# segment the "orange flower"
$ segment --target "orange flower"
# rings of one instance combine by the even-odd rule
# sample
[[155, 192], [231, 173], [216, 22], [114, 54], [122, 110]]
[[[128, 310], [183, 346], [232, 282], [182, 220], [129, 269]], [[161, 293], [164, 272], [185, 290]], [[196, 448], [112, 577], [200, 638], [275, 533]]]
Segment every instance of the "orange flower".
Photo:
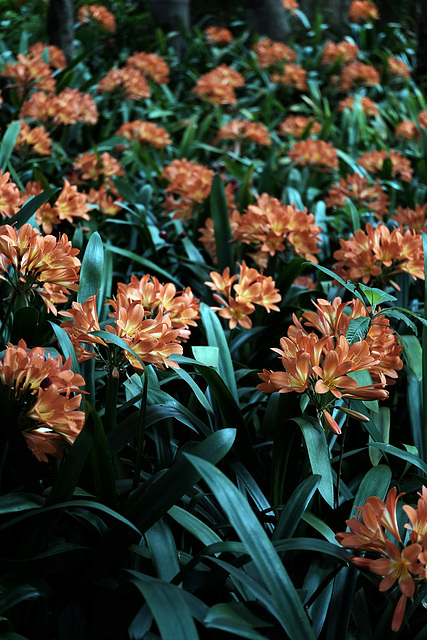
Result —
[[390, 159], [392, 167], [391, 168], [391, 174], [392, 178], [399, 178], [409, 183], [412, 179], [413, 173], [409, 160], [401, 155], [402, 154], [392, 149], [384, 150], [376, 150], [363, 154], [358, 161], [361, 167], [372, 173], [380, 173], [383, 168], [383, 164], [386, 159]]
[[159, 84], [167, 84], [169, 81], [169, 76], [170, 70], [168, 65], [164, 59], [156, 54], [152, 53], [136, 52], [126, 60], [126, 67], [134, 68], [153, 81]]
[[86, 196], [87, 198], [87, 202], [96, 206], [102, 214], [110, 216], [115, 216], [123, 207], [119, 204], [124, 200], [112, 189], [112, 185], [108, 185], [108, 191], [106, 185], [102, 184], [98, 190], [91, 188]]
[[369, 0], [352, 0], [348, 13], [350, 22], [357, 23], [366, 22], [375, 20], [379, 18], [378, 10], [375, 4]]
[[111, 33], [114, 33], [116, 29], [116, 23], [114, 15], [104, 6], [93, 4], [91, 5], [84, 5], [79, 8], [78, 13], [78, 23], [81, 24], [96, 22], [107, 31]]
[[98, 117], [98, 112], [95, 104], [91, 96], [86, 93], [80, 92], [76, 89], [67, 88], [57, 95], [40, 92], [34, 93], [22, 106], [20, 112], [20, 117], [27, 117], [36, 120], [46, 121], [51, 120], [55, 125], [64, 124], [74, 124], [78, 122], [83, 122], [89, 124], [96, 124]]
[[203, 99], [212, 104], [224, 105], [229, 104], [233, 105], [237, 103], [237, 99], [235, 94], [234, 89], [244, 86], [244, 80], [242, 75], [229, 66], [225, 65], [221, 65], [211, 71], [201, 76], [198, 80], [195, 87], [193, 88], [193, 92]]
[[[359, 96], [359, 102], [362, 109], [366, 115], [374, 116], [379, 114], [379, 110], [376, 104], [369, 98], [365, 96]], [[338, 106], [338, 110], [342, 112], [346, 109], [353, 110], [354, 106], [355, 100], [354, 96], [349, 96], [339, 102]]]
[[62, 457], [61, 445], [73, 443], [84, 424], [84, 412], [78, 410], [81, 400], [81, 394], [72, 396], [85, 382], [81, 376], [72, 372], [70, 357], [64, 364], [61, 356], [53, 357], [46, 356], [45, 349], [38, 347], [27, 351], [27, 344], [21, 339], [16, 347], [9, 343], [0, 364], [0, 382], [8, 395], [11, 404], [16, 413], [19, 425], [30, 449], [39, 461], [48, 461], [46, 454]]
[[50, 45], [38, 42], [28, 48], [28, 54], [35, 58], [42, 59], [47, 51], [48, 61], [49, 66], [57, 70], [65, 68], [67, 65], [65, 55], [61, 49], [54, 45]]
[[395, 130], [395, 135], [398, 137], [407, 138], [405, 139], [414, 140], [418, 139], [421, 137], [417, 127], [415, 123], [411, 120], [402, 120], [398, 125]]
[[204, 32], [206, 36], [206, 42], [209, 44], [227, 44], [233, 42], [233, 35], [229, 29], [215, 26], [207, 27]]
[[22, 150], [22, 146], [26, 146], [32, 148], [37, 155], [48, 156], [51, 154], [51, 146], [52, 142], [49, 135], [43, 126], [35, 127], [31, 129], [29, 125], [24, 120], [20, 120], [20, 131], [16, 140], [15, 146], [15, 150], [18, 151]]
[[19, 190], [16, 184], [10, 180], [10, 175], [8, 171], [4, 173], [0, 168], [0, 216], [10, 218], [20, 209], [20, 199], [21, 199]]
[[297, 138], [305, 137], [310, 134], [319, 134], [322, 128], [319, 122], [315, 121], [315, 119], [311, 117], [307, 117], [299, 115], [295, 116], [290, 115], [279, 124], [278, 134], [283, 135], [291, 135]]
[[291, 12], [295, 11], [299, 9], [299, 4], [297, 0], [281, 0], [283, 7], [287, 10]]
[[291, 63], [295, 61], [297, 57], [295, 51], [283, 43], [281, 42], [276, 42], [267, 37], [265, 37], [253, 46], [253, 52], [257, 55], [260, 68], [268, 68], [278, 66], [278, 63], [282, 69], [284, 63]]
[[167, 179], [170, 183], [166, 188], [166, 201], [164, 205], [166, 209], [167, 213], [173, 213], [173, 217], [185, 220], [191, 216], [193, 207], [195, 203], [200, 203], [209, 196], [211, 189], [214, 172], [200, 164], [183, 158], [173, 160], [171, 164], [165, 167], [159, 177]]
[[125, 96], [128, 100], [139, 100], [151, 97], [151, 91], [145, 76], [137, 69], [129, 67], [125, 67], [121, 69], [112, 69], [99, 81], [97, 89], [98, 93], [103, 92], [123, 92]]
[[416, 232], [427, 231], [427, 204], [421, 205], [415, 203], [415, 210], [408, 207], [404, 209], [399, 206], [394, 215], [390, 216], [390, 220], [394, 220], [402, 227]]
[[150, 146], [157, 148], [163, 148], [171, 144], [171, 140], [169, 135], [163, 127], [160, 127], [150, 122], [145, 122], [141, 120], [133, 120], [135, 121], [125, 123], [119, 128], [115, 135], [125, 137], [128, 141], [135, 140], [141, 144], [147, 144]]
[[247, 140], [256, 144], [267, 146], [270, 146], [271, 142], [269, 133], [264, 124], [250, 121], [246, 119], [234, 119], [220, 128], [215, 141], [223, 139], [230, 139], [237, 140], [240, 142]]
[[79, 253], [79, 249], [73, 249], [65, 234], [59, 236], [59, 240], [50, 235], [43, 237], [37, 229], [33, 229], [28, 223], [17, 230], [9, 225], [0, 226], [0, 278], [7, 281], [16, 292], [29, 297], [36, 293], [42, 297], [49, 311], [56, 315], [57, 311], [55, 305], [66, 301], [70, 291], [78, 291], [80, 262], [75, 256]]
[[390, 75], [398, 77], [406, 78], [410, 78], [410, 73], [409, 69], [404, 61], [397, 58], [393, 56], [389, 56], [387, 59], [387, 70]]
[[346, 179], [340, 179], [339, 183], [332, 186], [326, 199], [326, 203], [328, 207], [336, 207], [341, 208], [345, 206], [349, 198], [358, 209], [365, 209], [374, 213], [377, 218], [382, 218], [388, 211], [389, 198], [378, 180], [373, 184], [368, 184], [367, 178], [355, 173], [353, 175], [347, 174]]
[[256, 269], [248, 268], [244, 261], [239, 265], [240, 275], [234, 275], [230, 277], [230, 272], [228, 266], [224, 271], [222, 276], [214, 272], [209, 273], [212, 281], [204, 283], [215, 291], [219, 291], [222, 295], [214, 294], [214, 298], [222, 307], [212, 307], [222, 317], [230, 320], [230, 329], [235, 328], [237, 324], [245, 328], [250, 328], [253, 324], [248, 316], [255, 311], [255, 305], [263, 306], [268, 312], [281, 310], [274, 304], [280, 301], [281, 297], [272, 278], [260, 274]]
[[295, 143], [293, 147], [289, 151], [289, 156], [294, 163], [298, 166], [316, 166], [328, 169], [338, 169], [338, 164], [337, 151], [331, 143], [320, 140], [315, 140], [309, 137], [309, 139]]
[[305, 91], [308, 87], [306, 80], [307, 71], [300, 65], [296, 64], [286, 64], [281, 72], [274, 72], [270, 74], [270, 78], [271, 82], [294, 87], [301, 91]]
[[84, 348], [85, 343], [91, 346], [100, 345], [105, 346], [106, 344], [102, 338], [93, 335], [92, 332], [100, 330], [96, 306], [96, 296], [92, 295], [82, 304], [73, 301], [71, 310], [65, 311], [61, 311], [60, 315], [72, 319], [66, 321], [61, 324], [61, 328], [65, 330], [69, 336], [77, 356], [79, 362], [96, 357], [96, 353], [93, 350]]
[[359, 53], [359, 49], [356, 44], [347, 40], [336, 43], [330, 40], [324, 45], [321, 61], [322, 64], [332, 64], [338, 60], [346, 64], [356, 59]]
[[19, 95], [22, 96], [26, 94], [32, 89], [36, 89], [41, 91], [54, 92], [56, 83], [49, 67], [43, 60], [30, 55], [25, 57], [23, 54], [18, 54], [16, 63], [8, 64], [0, 74], [0, 76], [12, 79], [14, 82], [7, 84], [8, 88], [16, 88]]
[[422, 129], [427, 129], [427, 110], [421, 111], [418, 117], [418, 121], [421, 128]]
[[112, 155], [107, 152], [102, 153], [101, 155], [90, 152], [85, 152], [75, 160], [72, 167], [82, 172], [81, 178], [84, 180], [91, 180], [95, 181], [101, 177], [105, 180], [114, 176], [119, 176], [125, 173], [120, 164]]
[[403, 506], [403, 509], [412, 524], [404, 524], [405, 528], [410, 530], [410, 539], [412, 543], [424, 544], [425, 548], [427, 544], [427, 487], [423, 486], [422, 488], [422, 492], [417, 495], [421, 496], [419, 497], [416, 510], [409, 505]]
[[380, 82], [380, 77], [378, 71], [372, 66], [355, 61], [342, 68], [340, 76], [339, 90], [346, 92], [351, 90], [356, 84], [357, 86], [364, 85], [378, 85]]

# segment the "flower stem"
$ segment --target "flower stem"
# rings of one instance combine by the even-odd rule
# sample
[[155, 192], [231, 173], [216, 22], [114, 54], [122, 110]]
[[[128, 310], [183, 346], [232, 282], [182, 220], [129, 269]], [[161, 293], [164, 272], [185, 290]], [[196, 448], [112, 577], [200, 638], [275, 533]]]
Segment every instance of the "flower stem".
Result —
[[335, 498], [335, 508], [337, 509], [339, 506], [339, 494], [341, 477], [342, 469], [342, 465], [344, 452], [346, 435], [347, 430], [348, 418], [347, 418], [342, 428], [342, 434], [340, 450], [337, 477], [336, 491]]
[[103, 421], [105, 432], [107, 433], [113, 429], [116, 425], [116, 420], [117, 404], [119, 384], [119, 376], [116, 369], [112, 369], [108, 374], [106, 393], [106, 399], [104, 419]]
[[137, 488], [139, 483], [140, 473], [142, 467], [146, 422], [146, 411], [147, 397], [148, 379], [144, 370], [143, 377], [143, 387], [141, 401], [140, 416], [138, 434], [137, 453], [135, 469], [133, 481], [133, 489]]

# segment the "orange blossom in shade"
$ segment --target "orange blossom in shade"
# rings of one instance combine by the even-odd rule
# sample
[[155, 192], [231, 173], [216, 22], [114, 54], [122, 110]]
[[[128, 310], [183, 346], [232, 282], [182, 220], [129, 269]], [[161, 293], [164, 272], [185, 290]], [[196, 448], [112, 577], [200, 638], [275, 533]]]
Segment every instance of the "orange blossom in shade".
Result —
[[239, 266], [240, 274], [231, 276], [228, 267], [224, 270], [222, 276], [216, 272], [210, 272], [211, 281], [204, 283], [213, 290], [219, 292], [213, 294], [214, 300], [222, 306], [211, 308], [222, 317], [229, 320], [230, 329], [234, 329], [238, 324], [244, 328], [251, 328], [252, 324], [251, 320], [248, 316], [255, 311], [255, 304], [264, 307], [268, 312], [280, 310], [275, 303], [281, 301], [280, 293], [271, 277], [264, 276], [255, 269], [247, 267], [244, 261]]
[[365, 231], [359, 229], [346, 240], [340, 238], [341, 249], [334, 252], [334, 258], [338, 261], [332, 266], [339, 276], [347, 280], [357, 281], [361, 280], [366, 284], [373, 278], [396, 285], [390, 278], [399, 273], [408, 273], [415, 279], [424, 279], [424, 261], [422, 240], [421, 235], [411, 230], [403, 231], [402, 227], [391, 230], [382, 223], [375, 227], [368, 223]]
[[393, 56], [389, 56], [387, 59], [387, 70], [390, 75], [398, 77], [406, 78], [410, 78], [410, 73], [409, 69], [404, 61], [397, 58]]
[[159, 177], [164, 178], [170, 182], [165, 189], [166, 195], [166, 200], [164, 204], [167, 213], [173, 213], [173, 217], [187, 220], [192, 214], [194, 204], [203, 202], [210, 194], [214, 172], [206, 167], [193, 161], [184, 158], [173, 160], [171, 164], [167, 165], [163, 170]]
[[163, 58], [154, 53], [136, 52], [128, 58], [126, 62], [126, 67], [136, 69], [149, 79], [158, 84], [167, 84], [169, 81], [170, 68]]
[[297, 116], [290, 115], [280, 123], [278, 131], [279, 135], [291, 135], [297, 138], [305, 137], [310, 134], [319, 134], [321, 130], [321, 124], [312, 117], [307, 117], [300, 115], [295, 115]]
[[216, 26], [212, 26], [207, 28], [204, 32], [206, 36], [206, 42], [211, 45], [214, 44], [227, 44], [233, 42], [233, 36], [230, 30], [226, 28]]
[[378, 19], [379, 15], [378, 10], [375, 4], [369, 0], [352, 0], [348, 12], [349, 20], [353, 23], [360, 23]]
[[390, 216], [390, 220], [396, 221], [399, 225], [405, 229], [409, 229], [418, 232], [423, 231], [427, 232], [427, 204], [421, 205], [415, 203], [415, 209], [408, 208], [397, 207], [396, 213]]
[[16, 89], [18, 93], [21, 97], [27, 94], [30, 90], [35, 89], [39, 91], [53, 92], [55, 90], [56, 82], [52, 75], [50, 67], [41, 59], [35, 58], [31, 55], [27, 56], [18, 53], [17, 62], [6, 65], [0, 76], [11, 79], [6, 87]]
[[114, 176], [119, 176], [125, 173], [120, 164], [112, 155], [107, 152], [103, 152], [101, 155], [90, 152], [85, 152], [75, 160], [73, 164], [73, 168], [81, 172], [81, 179], [96, 181], [100, 178], [104, 181]]
[[321, 61], [322, 64], [332, 64], [338, 60], [346, 64], [356, 59], [359, 53], [359, 49], [355, 43], [348, 40], [345, 40], [337, 43], [329, 40], [325, 45], [323, 49]]
[[369, 184], [367, 178], [356, 173], [352, 175], [348, 174], [345, 179], [340, 179], [338, 183], [332, 186], [326, 199], [326, 203], [328, 207], [343, 208], [350, 199], [358, 209], [364, 209], [374, 213], [377, 218], [381, 219], [388, 211], [389, 198], [380, 183], [378, 178], [374, 184]]
[[[130, 300], [123, 294], [118, 294], [116, 299], [108, 301], [114, 310], [111, 314], [113, 323], [104, 327], [106, 331], [123, 339], [142, 361], [162, 369], [169, 366], [177, 368], [178, 364], [168, 358], [174, 354], [182, 354], [182, 347], [177, 340], [181, 329], [173, 329], [170, 317], [164, 314], [159, 306], [156, 314], [149, 318], [150, 313], [139, 300]], [[99, 330], [95, 296], [91, 296], [84, 304], [73, 302], [71, 310], [60, 313], [71, 319], [64, 322], [61, 326], [68, 334], [75, 349], [78, 359], [82, 360], [97, 357], [110, 369], [122, 369], [129, 363], [137, 372], [143, 372], [143, 367], [140, 361], [130, 352], [108, 343], [108, 339], [104, 340], [92, 335], [92, 331]], [[84, 344], [92, 345], [93, 350], [85, 349]]]
[[314, 215], [305, 211], [298, 210], [295, 206], [285, 205], [275, 198], [264, 193], [256, 198], [256, 204], [249, 205], [246, 213], [237, 218], [235, 228], [233, 232], [233, 240], [253, 245], [256, 253], [252, 256], [258, 264], [262, 264], [271, 256], [288, 250], [317, 264], [315, 254], [321, 251], [319, 247], [321, 228], [316, 224]]
[[91, 4], [93, 5], [84, 5], [79, 8], [78, 13], [78, 24], [91, 23], [96, 22], [107, 31], [111, 33], [114, 33], [116, 29], [116, 23], [114, 15], [103, 5]]
[[76, 256], [80, 251], [73, 248], [66, 235], [61, 233], [58, 239], [51, 235], [42, 236], [39, 230], [32, 228], [29, 224], [25, 224], [18, 230], [9, 225], [0, 226], [0, 278], [8, 282], [13, 288], [13, 295], [19, 294], [28, 298], [34, 294], [41, 295], [49, 311], [57, 315], [56, 305], [67, 301], [70, 291], [78, 291], [80, 262]]
[[427, 110], [423, 110], [419, 115], [418, 117], [418, 121], [421, 128], [422, 129], [427, 129]]
[[47, 355], [44, 348], [38, 347], [28, 350], [25, 342], [21, 339], [16, 347], [9, 343], [0, 362], [0, 383], [8, 396], [11, 405], [16, 415], [19, 426], [29, 448], [39, 461], [48, 461], [46, 453], [58, 458], [62, 456], [61, 446], [73, 443], [84, 425], [84, 412], [78, 410], [81, 400], [81, 394], [74, 395], [85, 383], [84, 379], [71, 371], [71, 358], [63, 362], [62, 356], [52, 357]]
[[283, 7], [287, 10], [291, 12], [295, 11], [299, 9], [299, 4], [297, 0], [281, 0]]
[[55, 125], [69, 125], [81, 122], [88, 124], [96, 124], [98, 117], [98, 113], [97, 108], [91, 96], [85, 92], [80, 92], [76, 89], [66, 88], [57, 95], [39, 91], [33, 94], [22, 106], [20, 112], [20, 117], [26, 117], [43, 122], [49, 120]]
[[413, 170], [408, 159], [404, 157], [401, 153], [392, 149], [386, 150], [373, 150], [362, 155], [358, 160], [359, 165], [369, 172], [378, 174], [382, 171], [384, 162], [388, 158], [391, 162], [391, 174], [392, 178], [399, 178], [404, 181], [409, 182], [412, 180]]
[[410, 140], [416, 140], [421, 137], [420, 133], [415, 123], [411, 120], [402, 120], [397, 126], [395, 130], [395, 136], [403, 138]]
[[342, 68], [340, 75], [339, 86], [339, 91], [348, 92], [356, 86], [365, 85], [378, 85], [380, 82], [379, 72], [372, 66], [356, 61], [354, 61]]
[[38, 42], [28, 48], [28, 55], [31, 55], [33, 58], [42, 59], [46, 51], [48, 55], [48, 62], [49, 66], [57, 70], [65, 68], [67, 65], [65, 55], [61, 49], [54, 45], [50, 45], [40, 42]]
[[242, 144], [245, 140], [259, 145], [270, 146], [271, 142], [268, 130], [263, 123], [258, 123], [245, 119], [235, 119], [220, 127], [215, 140], [227, 139], [236, 140]]
[[4, 173], [0, 168], [0, 216], [3, 218], [10, 218], [18, 211], [21, 205], [21, 198], [19, 189], [15, 183], [11, 181], [9, 172]]
[[296, 64], [286, 64], [282, 71], [269, 73], [271, 82], [294, 87], [302, 92], [308, 88], [306, 80], [307, 71], [300, 65]]
[[289, 151], [289, 156], [294, 163], [298, 166], [309, 166], [318, 167], [324, 170], [338, 169], [338, 160], [336, 148], [329, 142], [309, 138], [309, 139], [295, 143]]
[[[369, 98], [365, 96], [358, 96], [358, 101], [362, 109], [365, 114], [370, 116], [374, 116], [379, 114], [379, 110], [376, 104]], [[338, 107], [338, 111], [342, 112], [346, 109], [353, 110], [355, 102], [355, 96], [349, 96], [339, 102]]]
[[296, 59], [296, 52], [288, 46], [281, 42], [276, 42], [267, 37], [266, 37], [255, 44], [252, 48], [258, 59], [259, 66], [263, 69], [277, 66], [279, 64], [282, 68], [284, 63], [293, 63]]
[[120, 69], [119, 68], [111, 69], [99, 82], [97, 88], [98, 93], [111, 92], [123, 93], [128, 100], [139, 100], [151, 97], [151, 90], [145, 76], [138, 70], [132, 67], [125, 67]]
[[[391, 625], [392, 631], [398, 631], [403, 621], [407, 598], [414, 596], [416, 585], [427, 580], [426, 568], [427, 522], [427, 490], [424, 486], [416, 508], [405, 504], [402, 508], [412, 523], [403, 525], [411, 531], [408, 542], [404, 546], [398, 528], [396, 508], [399, 496], [395, 487], [388, 492], [385, 503], [375, 495], [366, 500], [364, 507], [358, 507], [359, 513], [357, 517], [345, 521], [349, 531], [337, 533], [336, 539], [343, 546], [364, 552], [379, 554], [381, 558], [360, 557], [354, 556], [351, 560], [353, 564], [362, 569], [368, 569], [373, 573], [382, 577], [379, 587], [379, 591], [386, 591], [396, 584], [401, 594], [396, 606]], [[391, 534], [395, 541], [385, 536], [385, 531]]]
[[48, 133], [42, 125], [36, 127], [30, 128], [29, 124], [23, 120], [20, 120], [20, 130], [16, 140], [14, 150], [18, 152], [22, 151], [25, 149], [34, 151], [37, 155], [44, 156], [49, 156], [51, 153], [51, 146], [52, 142]]
[[135, 140], [140, 144], [145, 144], [157, 148], [163, 148], [171, 144], [171, 140], [169, 135], [164, 128], [157, 125], [151, 122], [145, 122], [141, 120], [133, 120], [135, 121], [125, 123], [118, 129], [115, 135], [123, 137], [130, 141]]
[[91, 188], [86, 195], [88, 203], [95, 205], [98, 210], [105, 215], [114, 216], [123, 208], [120, 203], [124, 201], [110, 183], [108, 187], [104, 184], [97, 189]]
[[170, 317], [172, 329], [179, 329], [178, 340], [187, 341], [191, 334], [190, 326], [197, 326], [196, 320], [200, 318], [200, 311], [199, 299], [195, 298], [189, 286], [183, 291], [177, 292], [175, 285], [171, 283], [161, 284], [156, 277], [148, 274], [139, 279], [133, 275], [129, 284], [117, 283], [117, 294], [125, 297], [131, 303], [136, 300], [141, 303], [147, 315], [152, 315], [160, 309], [164, 315]]
[[244, 79], [242, 75], [236, 71], [231, 66], [221, 65], [211, 71], [201, 76], [198, 80], [192, 91], [201, 98], [212, 104], [223, 105], [233, 105], [237, 103], [237, 98], [234, 89], [239, 88], [244, 86]]

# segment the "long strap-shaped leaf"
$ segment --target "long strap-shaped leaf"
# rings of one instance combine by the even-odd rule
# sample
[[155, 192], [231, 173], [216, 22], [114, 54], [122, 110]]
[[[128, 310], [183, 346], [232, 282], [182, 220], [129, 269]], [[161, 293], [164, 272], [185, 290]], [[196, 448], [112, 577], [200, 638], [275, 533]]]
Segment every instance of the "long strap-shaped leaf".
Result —
[[291, 640], [314, 640], [314, 634], [299, 597], [274, 547], [247, 501], [227, 477], [212, 465], [204, 460], [187, 454], [188, 458], [206, 482], [226, 513], [233, 527], [245, 546], [270, 593], [277, 612], [277, 618]]

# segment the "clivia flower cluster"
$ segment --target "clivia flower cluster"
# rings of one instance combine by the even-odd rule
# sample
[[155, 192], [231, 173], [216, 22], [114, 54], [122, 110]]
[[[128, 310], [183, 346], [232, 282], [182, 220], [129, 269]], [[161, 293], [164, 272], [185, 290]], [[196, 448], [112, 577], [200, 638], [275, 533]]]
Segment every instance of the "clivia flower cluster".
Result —
[[173, 217], [187, 220], [192, 214], [194, 205], [202, 202], [210, 194], [214, 172], [201, 164], [183, 158], [173, 160], [171, 164], [167, 165], [159, 176], [170, 181], [165, 190], [166, 194], [166, 199], [164, 205], [167, 213], [173, 213]]
[[229, 266], [224, 270], [222, 275], [216, 272], [209, 273], [212, 281], [204, 283], [213, 290], [220, 293], [213, 293], [213, 297], [221, 306], [211, 308], [218, 312], [221, 317], [229, 320], [230, 329], [234, 329], [238, 324], [247, 329], [251, 328], [252, 322], [249, 317], [255, 310], [255, 305], [263, 306], [267, 311], [281, 311], [275, 303], [281, 301], [281, 296], [272, 278], [259, 273], [256, 269], [247, 267], [244, 261], [239, 266], [240, 274], [235, 274], [231, 276]]
[[[417, 585], [427, 582], [427, 488], [423, 485], [416, 508], [406, 504], [402, 508], [410, 522], [405, 523], [404, 528], [409, 530], [409, 535], [402, 540], [398, 525], [397, 502], [402, 493], [398, 495], [396, 486], [388, 492], [385, 503], [375, 495], [366, 500], [364, 507], [358, 507], [358, 517], [347, 520], [346, 524], [350, 531], [336, 533], [336, 539], [342, 546], [380, 556], [375, 558], [363, 557], [352, 557], [351, 562], [361, 569], [368, 569], [374, 574], [383, 577], [378, 588], [382, 592], [391, 589], [396, 583], [401, 594], [394, 612], [391, 628], [396, 632], [400, 629], [404, 616], [407, 600], [413, 596]], [[393, 541], [387, 533], [394, 537]]]
[[[269, 371], [265, 369], [259, 375], [263, 381], [258, 387], [261, 391], [287, 393], [294, 391], [298, 393], [307, 393], [310, 401], [317, 411], [319, 419], [322, 415], [326, 424], [331, 431], [337, 434], [341, 433], [340, 427], [332, 417], [330, 411], [337, 399], [383, 400], [388, 397], [388, 392], [384, 387], [392, 379], [397, 377], [397, 372], [403, 365], [400, 356], [401, 347], [385, 316], [377, 316], [371, 325], [365, 339], [350, 343], [346, 337], [351, 320], [361, 317], [367, 317], [369, 312], [358, 299], [347, 303], [336, 297], [332, 303], [319, 298], [315, 304], [316, 312], [305, 312], [299, 321], [294, 314], [293, 324], [289, 326], [286, 337], [280, 339], [280, 349], [271, 349], [280, 355], [284, 371]], [[360, 386], [351, 374], [368, 370], [373, 381], [370, 385]], [[360, 414], [359, 418], [363, 420], [364, 416]]]
[[66, 443], [72, 444], [84, 425], [84, 412], [79, 410], [82, 395], [75, 393], [86, 383], [81, 375], [71, 372], [71, 357], [64, 362], [61, 356], [51, 357], [47, 355], [44, 348], [38, 347], [28, 350], [24, 340], [20, 340], [16, 347], [9, 343], [0, 364], [0, 382], [17, 417], [17, 421], [27, 445], [39, 461], [47, 461], [47, 454], [62, 458], [62, 448]]
[[244, 86], [244, 77], [230, 66], [224, 65], [220, 65], [211, 71], [201, 76], [198, 80], [195, 87], [193, 88], [193, 92], [202, 99], [212, 104], [221, 105], [233, 105], [237, 103], [237, 98], [234, 89], [239, 88]]

